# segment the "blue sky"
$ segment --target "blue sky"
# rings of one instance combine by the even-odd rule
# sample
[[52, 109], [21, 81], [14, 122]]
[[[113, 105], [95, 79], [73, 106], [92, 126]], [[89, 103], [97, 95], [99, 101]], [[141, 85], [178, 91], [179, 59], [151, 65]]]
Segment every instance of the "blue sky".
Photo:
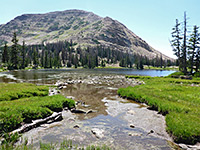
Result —
[[54, 11], [60, 11], [70, 9], [80, 9], [93, 12], [98, 15], [102, 17], [108, 16], [119, 21], [129, 28], [132, 31], [139, 36], [156, 49], [169, 56], [175, 58], [171, 49], [169, 42], [171, 30], [175, 23], [175, 19], [177, 18], [182, 21], [184, 11], [186, 11], [189, 18], [188, 23], [188, 29], [192, 30], [193, 25], [200, 26], [200, 0], [0, 0], [0, 25], [8, 22], [17, 16], [22, 14], [33, 13], [44, 13]]

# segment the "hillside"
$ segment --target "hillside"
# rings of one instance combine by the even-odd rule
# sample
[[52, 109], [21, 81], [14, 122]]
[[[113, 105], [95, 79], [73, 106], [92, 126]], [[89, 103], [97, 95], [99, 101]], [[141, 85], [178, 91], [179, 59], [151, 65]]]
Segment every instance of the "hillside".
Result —
[[[6, 42], [10, 42], [14, 31], [16, 31], [21, 44], [24, 39], [27, 44], [39, 44], [43, 42], [54, 42], [67, 40], [68, 41], [72, 40], [77, 43], [82, 47], [92, 46], [96, 46], [98, 44], [125, 52], [134, 53], [140, 54], [149, 58], [155, 58], [157, 54], [159, 57], [161, 53], [157, 51], [121, 23], [108, 17], [103, 18], [94, 14], [94, 13], [81, 10], [68, 10], [64, 11], [51, 12], [44, 14], [25, 14], [17, 17], [12, 20], [6, 24], [0, 25], [0, 47]], [[162, 55], [163, 59], [172, 59], [164, 55]]]

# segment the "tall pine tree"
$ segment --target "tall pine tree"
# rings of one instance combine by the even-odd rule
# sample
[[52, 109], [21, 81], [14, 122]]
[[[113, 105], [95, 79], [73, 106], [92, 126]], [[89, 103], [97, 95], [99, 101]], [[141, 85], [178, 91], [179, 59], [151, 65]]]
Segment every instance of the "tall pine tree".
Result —
[[189, 46], [188, 46], [189, 48], [188, 53], [189, 57], [190, 67], [191, 71], [190, 69], [190, 74], [194, 73], [193, 72], [193, 69], [194, 65], [195, 61], [194, 63], [195, 56], [197, 56], [197, 50], [199, 47], [200, 34], [198, 32], [198, 27], [195, 25], [193, 29], [193, 31], [189, 40]]
[[25, 47], [25, 41], [23, 41], [22, 49], [21, 53], [22, 59], [21, 69], [25, 69], [25, 58], [26, 54]]
[[177, 56], [178, 60], [179, 70], [181, 70], [181, 39], [182, 41], [180, 26], [181, 25], [178, 20], [179, 19], [176, 19], [176, 23], [175, 27], [172, 28], [173, 32], [172, 30], [172, 40], [170, 41], [171, 43], [171, 45], [173, 49], [175, 55]]
[[9, 58], [8, 51], [8, 47], [6, 43], [5, 44], [2, 55], [2, 62], [4, 63], [8, 63]]
[[12, 40], [12, 44], [13, 42], [11, 49], [11, 59], [10, 60], [11, 64], [11, 68], [9, 69], [18, 69], [19, 64], [19, 60], [18, 56], [19, 54], [18, 41], [16, 32], [14, 32]]

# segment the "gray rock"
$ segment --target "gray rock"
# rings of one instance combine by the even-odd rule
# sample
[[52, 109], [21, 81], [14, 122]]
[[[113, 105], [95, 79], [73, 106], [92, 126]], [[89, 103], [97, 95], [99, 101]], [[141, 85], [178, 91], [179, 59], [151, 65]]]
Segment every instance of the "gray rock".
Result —
[[66, 96], [66, 98], [75, 100], [75, 97], [71, 96]]
[[195, 144], [197, 145], [188, 145], [189, 148], [193, 150], [200, 150], [200, 143]]
[[154, 133], [154, 130], [150, 130], [147, 134], [148, 135]]
[[183, 144], [179, 144], [179, 147], [185, 150], [189, 149], [188, 148], [187, 145]]
[[131, 132], [127, 135], [132, 136], [141, 136], [142, 134], [134, 132]]
[[67, 86], [63, 86], [63, 88], [67, 88]]
[[63, 86], [59, 86], [58, 88], [59, 90], [63, 89]]
[[135, 114], [135, 111], [131, 110], [130, 110], [126, 113], [133, 115]]
[[130, 124], [131, 129], [132, 128], [134, 128], [136, 127], [132, 124]]
[[95, 112], [92, 110], [88, 110], [86, 113], [87, 114]]
[[78, 127], [79, 129], [79, 125], [75, 125], [73, 128], [77, 129]]
[[70, 111], [73, 113], [86, 113], [86, 111], [79, 109], [74, 109]]
[[96, 128], [94, 128], [90, 131], [97, 137], [95, 138], [101, 138], [105, 135], [103, 135], [104, 130]]

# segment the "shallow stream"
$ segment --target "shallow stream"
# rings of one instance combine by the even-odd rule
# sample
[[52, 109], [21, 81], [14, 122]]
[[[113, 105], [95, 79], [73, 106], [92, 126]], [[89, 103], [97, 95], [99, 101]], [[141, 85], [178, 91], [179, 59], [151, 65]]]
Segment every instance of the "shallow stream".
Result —
[[[139, 74], [137, 70], [123, 69], [87, 70], [82, 69], [78, 70], [71, 70], [46, 70], [24, 71], [9, 72], [0, 74], [0, 82], [30, 82], [40, 84], [55, 84], [59, 82], [68, 82], [67, 86], [61, 89], [61, 94], [65, 96], [71, 96], [75, 98], [75, 100], [81, 102], [77, 105], [77, 109], [83, 110], [90, 113], [82, 114], [72, 113], [68, 110], [64, 110], [62, 113], [64, 119], [62, 121], [51, 124], [46, 124], [23, 134], [23, 138], [28, 138], [29, 142], [34, 144], [37, 148], [39, 141], [48, 142], [60, 142], [65, 139], [72, 140], [74, 144], [87, 145], [101, 145], [105, 144], [116, 150], [151, 149], [173, 149], [171, 146], [171, 139], [165, 130], [165, 120], [164, 116], [160, 115], [156, 111], [148, 110], [146, 105], [134, 102], [134, 101], [121, 98], [117, 95], [117, 89], [121, 87], [134, 86], [142, 83], [134, 79], [126, 79], [124, 75], [127, 74]], [[152, 71], [152, 77], [157, 72], [158, 76], [164, 76], [171, 73], [169, 70], [168, 72], [160, 71]], [[151, 75], [151, 72], [140, 72], [140, 74]], [[93, 131], [98, 131], [98, 134], [95, 135]]]

